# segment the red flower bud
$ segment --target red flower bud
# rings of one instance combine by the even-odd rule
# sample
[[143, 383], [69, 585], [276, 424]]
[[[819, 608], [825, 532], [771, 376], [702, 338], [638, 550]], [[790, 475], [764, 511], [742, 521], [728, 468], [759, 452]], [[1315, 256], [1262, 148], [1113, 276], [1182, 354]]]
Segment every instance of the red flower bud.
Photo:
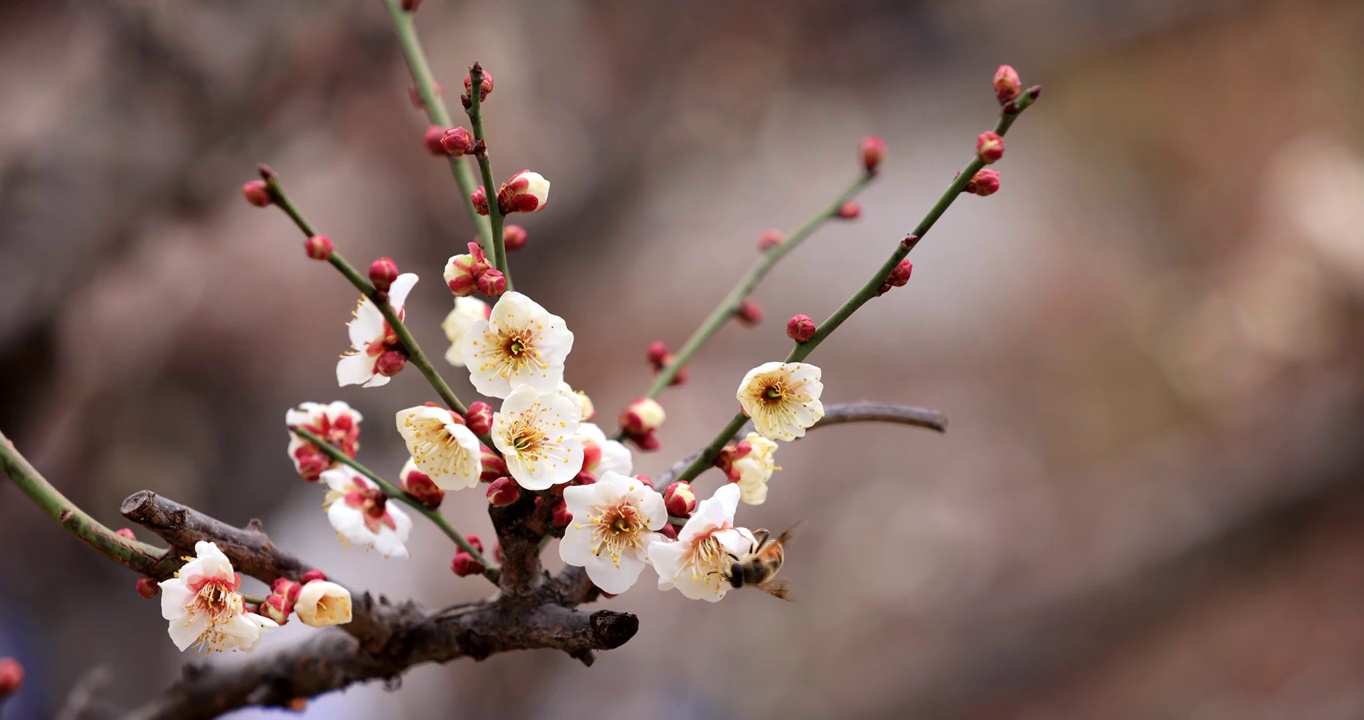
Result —
[[486, 296], [492, 298], [498, 297], [504, 293], [506, 289], [506, 279], [504, 275], [501, 271], [494, 269], [488, 269], [478, 276], [476, 284], [480, 292]]
[[281, 596], [291, 605], [297, 602], [299, 593], [301, 592], [302, 584], [286, 578], [282, 577], [276, 579], [271, 586], [272, 593]]
[[785, 238], [781, 232], [775, 229], [770, 229], [765, 231], [760, 235], [757, 246], [760, 251], [764, 252], [784, 242]]
[[669, 355], [668, 349], [663, 341], [655, 341], [649, 344], [646, 353], [648, 360], [655, 369], [660, 369], [667, 364], [666, 359]]
[[445, 152], [454, 157], [462, 157], [474, 152], [476, 141], [473, 134], [466, 128], [456, 126], [448, 129], [443, 132], [440, 143]]
[[488, 216], [489, 212], [489, 203], [486, 189], [482, 185], [478, 189], [471, 193], [470, 198], [476, 212], [480, 215]]
[[835, 213], [838, 218], [850, 220], [858, 218], [861, 213], [861, 206], [857, 201], [849, 200], [842, 204]]
[[788, 337], [799, 343], [808, 342], [817, 333], [817, 328], [813, 320], [808, 315], [798, 314], [789, 320], [786, 327], [786, 332]]
[[886, 153], [886, 146], [883, 140], [876, 136], [868, 136], [862, 140], [859, 146], [859, 155], [866, 172], [870, 175], [875, 175]]
[[669, 522], [664, 524], [664, 525], [658, 532], [662, 535], [671, 540], [677, 540], [677, 528]]
[[670, 515], [688, 518], [697, 506], [697, 498], [689, 483], [685, 482], [676, 482], [665, 489], [663, 496], [666, 507]]
[[987, 164], [993, 163], [1001, 159], [1004, 153], [1004, 142], [1002, 137], [993, 131], [988, 131], [978, 136], [976, 147], [977, 157]]
[[485, 570], [484, 566], [476, 560], [468, 552], [460, 551], [455, 556], [452, 562], [452, 570], [457, 577], [464, 577], [482, 574]]
[[507, 507], [517, 502], [521, 496], [521, 488], [511, 477], [500, 477], [489, 485], [487, 493], [488, 503], [494, 507]]
[[390, 349], [382, 353], [376, 361], [375, 368], [375, 372], [382, 376], [389, 377], [395, 376], [404, 368], [407, 361], [407, 356], [401, 349]]
[[488, 434], [491, 430], [493, 410], [489, 404], [481, 402], [474, 402], [468, 406], [465, 423], [474, 434], [482, 436]]
[[241, 189], [243, 195], [249, 204], [258, 207], [266, 207], [273, 203], [265, 181], [259, 180], [253, 180], [244, 184]]
[[439, 508], [443, 501], [445, 493], [429, 476], [413, 465], [406, 465], [400, 473], [400, 486], [404, 492], [427, 508], [433, 510]]
[[[480, 86], [480, 102], [486, 100], [487, 96], [493, 91], [494, 83], [492, 75], [486, 70], [481, 70], [482, 78]], [[472, 74], [465, 76], [464, 83], [465, 93], [472, 96]]]
[[498, 478], [509, 475], [508, 467], [503, 459], [486, 446], [482, 446], [481, 463], [481, 473], [480, 478], [481, 482], [490, 483], [495, 482]]
[[905, 285], [910, 278], [912, 270], [912, 264], [907, 258], [898, 264], [883, 283], [878, 290], [878, 296], [887, 292], [893, 287], [900, 287]]
[[300, 579], [302, 584], [306, 584], [313, 581], [325, 581], [329, 578], [320, 570], [315, 569], [304, 573]]
[[445, 130], [437, 125], [431, 125], [424, 131], [424, 144], [426, 148], [431, 154], [439, 156], [446, 156], [447, 154], [441, 143]]
[[422, 0], [401, 0], [401, 6], [403, 10], [410, 13], [415, 12], [419, 5], [421, 4]]
[[335, 249], [333, 242], [325, 235], [315, 235], [305, 239], [305, 252], [309, 258], [317, 260], [329, 260]]
[[281, 626], [286, 624], [295, 604], [282, 595], [272, 593], [265, 598], [257, 612], [261, 615], [270, 619]]
[[501, 185], [496, 198], [503, 215], [515, 212], [533, 212], [543, 209], [547, 202], [550, 183], [540, 174], [527, 169], [518, 172]]
[[601, 444], [591, 443], [584, 446], [584, 454], [583, 469], [589, 472], [594, 469], [601, 460], [602, 452]]
[[567, 509], [566, 502], [560, 501], [553, 506], [552, 515], [552, 519], [554, 526], [560, 528], [567, 527], [572, 520], [572, 515]]
[[527, 232], [522, 226], [516, 225], [507, 225], [504, 229], [503, 234], [504, 246], [507, 251], [512, 252], [519, 250], [526, 245], [528, 238]]
[[964, 192], [984, 197], [991, 195], [998, 191], [1000, 187], [1000, 179], [998, 171], [986, 168], [979, 171], [965, 186]]
[[999, 105], [1003, 105], [1017, 98], [1021, 91], [1021, 80], [1015, 69], [1008, 65], [1001, 65], [996, 72], [993, 79], [993, 85]]
[[142, 577], [137, 580], [135, 587], [139, 595], [145, 599], [151, 599], [156, 597], [159, 593], [159, 585], [157, 581], [149, 577]]
[[398, 268], [392, 259], [385, 257], [380, 257], [373, 262], [369, 269], [369, 277], [371, 282], [377, 290], [386, 292], [397, 278], [399, 273]]
[[621, 428], [630, 436], [643, 435], [657, 430], [667, 418], [662, 406], [655, 400], [650, 398], [639, 398], [622, 411], [620, 418]]
[[23, 684], [24, 670], [21, 664], [13, 658], [0, 658], [0, 700], [17, 692]]
[[741, 324], [751, 327], [760, 324], [763, 318], [763, 311], [760, 305], [753, 301], [744, 298], [735, 311], [735, 317]]

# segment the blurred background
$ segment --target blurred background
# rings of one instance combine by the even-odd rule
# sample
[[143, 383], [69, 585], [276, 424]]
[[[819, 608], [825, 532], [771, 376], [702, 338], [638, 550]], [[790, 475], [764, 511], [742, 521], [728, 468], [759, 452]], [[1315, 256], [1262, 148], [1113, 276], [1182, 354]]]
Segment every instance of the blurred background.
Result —
[[[639, 613], [640, 634], [590, 668], [547, 650], [411, 670], [399, 687], [363, 686], [313, 702], [309, 717], [347, 718], [450, 712], [460, 717], [769, 718], [1364, 718], [1364, 168], [1364, 5], [1350, 0], [963, 0], [952, 2], [425, 2], [418, 28], [457, 117], [459, 81], [476, 58], [497, 77], [486, 115], [498, 176], [531, 166], [554, 182], [548, 210], [522, 219], [531, 243], [511, 258], [517, 286], [566, 320], [578, 337], [567, 378], [594, 398], [603, 425], [648, 385], [647, 342], [680, 344], [750, 263], [764, 228], [793, 229], [855, 177], [858, 140], [879, 133], [890, 151], [860, 220], [831, 225], [785, 261], [755, 294], [769, 318], [756, 329], [727, 326], [690, 366], [690, 382], [667, 392], [662, 451], [637, 457], [636, 471], [655, 473], [706, 442], [734, 410], [733, 388], [747, 368], [786, 354], [785, 319], [798, 312], [822, 319], [870, 274], [970, 157], [974, 136], [995, 122], [990, 76], [1006, 61], [1047, 91], [1010, 133], [997, 196], [961, 198], [914, 254], [914, 280], [859, 312], [813, 359], [824, 369], [826, 403], [867, 399], [940, 407], [953, 421], [946, 436], [899, 426], [841, 426], [783, 448], [769, 503], [739, 510], [744, 525], [780, 528], [806, 518], [784, 571], [799, 591], [795, 604], [743, 591], [714, 606], [640, 585], [605, 606]], [[429, 527], [417, 527], [406, 563], [342, 548], [285, 455], [284, 410], [300, 401], [344, 399], [365, 413], [362, 461], [395, 476], [405, 456], [389, 417], [431, 394], [411, 369], [382, 390], [337, 389], [332, 371], [356, 294], [336, 273], [303, 257], [301, 237], [281, 213], [248, 207], [237, 189], [268, 161], [306, 212], [357, 265], [383, 254], [422, 276], [407, 310], [415, 334], [434, 356], [446, 347], [438, 324], [451, 305], [440, 268], [473, 234], [445, 164], [427, 155], [392, 28], [380, 2], [8, 1], [0, 14], [0, 426], [57, 487], [113, 528], [122, 497], [145, 487], [239, 525], [258, 515], [275, 540], [350, 584], [439, 606], [480, 597], [486, 586], [448, 572], [453, 550]], [[134, 576], [74, 541], [5, 482], [0, 489], [0, 651], [26, 663], [28, 684], [3, 710], [5, 719], [57, 717], [73, 692], [96, 698], [90, 707], [129, 709], [167, 685], [186, 661], [168, 641], [158, 607], [134, 593]], [[490, 535], [481, 492], [448, 496], [444, 511], [465, 532]], [[308, 630], [293, 622], [265, 644], [284, 644]], [[448, 369], [457, 392], [472, 397], [464, 372]]]

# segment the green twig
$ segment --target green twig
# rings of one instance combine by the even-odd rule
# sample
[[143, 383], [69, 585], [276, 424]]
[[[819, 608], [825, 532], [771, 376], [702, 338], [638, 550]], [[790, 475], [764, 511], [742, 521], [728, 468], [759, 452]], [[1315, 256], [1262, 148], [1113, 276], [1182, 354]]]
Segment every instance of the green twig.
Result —
[[[816, 334], [808, 341], [796, 344], [784, 361], [789, 363], [802, 361], [859, 308], [873, 298], [894, 269], [918, 244], [961, 193], [967, 184], [986, 164], [978, 157], [973, 157], [911, 233], [898, 244], [895, 250], [865, 284], [818, 326]], [[675, 481], [690, 481], [712, 465], [722, 449], [748, 419], [739, 412], [685, 470], [680, 473]], [[1021, 112], [1034, 103], [1041, 88], [1033, 87], [1005, 108], [994, 131], [1003, 137]]]
[[[400, 46], [430, 122], [442, 128], [449, 128], [454, 124], [436, 89], [435, 81], [417, 35], [412, 14], [402, 9], [399, 0], [383, 0], [393, 22]], [[454, 177], [461, 192], [463, 205], [474, 222], [485, 253], [492, 255], [494, 251], [492, 229], [489, 221], [475, 211], [471, 198], [476, 186], [472, 172], [463, 158], [449, 157], [449, 163]]]
[[458, 547], [467, 552], [485, 568], [484, 575], [496, 585], [500, 574], [499, 566], [491, 563], [458, 532], [448, 522], [438, 511], [429, 509], [398, 487], [357, 462], [345, 453], [305, 428], [293, 426], [290, 431], [313, 443], [334, 459], [349, 466], [378, 485], [391, 498], [401, 501], [429, 520], [442, 530]]
[[480, 170], [487, 197], [493, 249], [489, 254], [493, 257], [494, 265], [505, 277], [507, 291], [511, 291], [513, 287], [507, 261], [503, 231], [504, 218], [498, 200], [498, 192], [488, 155], [481, 109], [482, 96], [481, 87], [484, 74], [480, 64], [476, 61], [469, 72], [471, 82], [467, 110], [475, 140], [475, 153]]

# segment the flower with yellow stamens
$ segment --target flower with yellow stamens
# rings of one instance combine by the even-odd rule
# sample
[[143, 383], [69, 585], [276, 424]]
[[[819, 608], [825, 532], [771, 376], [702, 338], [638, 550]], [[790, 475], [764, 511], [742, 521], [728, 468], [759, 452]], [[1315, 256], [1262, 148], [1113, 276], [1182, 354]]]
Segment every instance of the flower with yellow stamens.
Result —
[[544, 393], [555, 393], [563, 379], [564, 362], [572, 348], [574, 336], [567, 328], [563, 319], [550, 313], [525, 295], [515, 292], [507, 292], [500, 297], [487, 320], [474, 320], [466, 325], [463, 334], [462, 359], [468, 365], [472, 384], [481, 394], [506, 399], [516, 388], [527, 386]]
[[169, 621], [169, 636], [181, 652], [197, 642], [203, 650], [214, 651], [232, 650], [251, 651], [257, 646], [261, 635], [278, 627], [274, 621], [256, 614], [246, 613], [244, 600], [238, 591], [241, 579], [234, 571], [230, 561], [213, 542], [198, 541], [195, 546], [197, 557], [186, 562], [174, 577], [160, 583], [163, 618]]
[[823, 388], [820, 380], [821, 372], [819, 368], [810, 364], [769, 362], [750, 370], [744, 378], [737, 392], [737, 397], [745, 414], [751, 418], [758, 433], [767, 439], [789, 441], [803, 436], [808, 428], [823, 417], [824, 409], [819, 399]]
[[544, 394], [528, 386], [523, 386], [512, 392], [503, 403], [500, 411], [493, 415], [492, 439], [500, 451], [511, 475], [522, 487], [531, 490], [544, 490], [573, 479], [583, 467], [584, 453], [582, 441], [576, 436], [580, 409], [573, 401], [553, 390]]
[[335, 583], [322, 580], [314, 580], [303, 585], [293, 609], [302, 622], [313, 627], [322, 627], [349, 623], [352, 619], [352, 600], [350, 592], [345, 588]]
[[457, 417], [447, 409], [436, 406], [424, 405], [400, 410], [396, 416], [397, 427], [417, 468], [427, 475], [437, 486], [445, 490], [457, 490], [475, 487], [479, 483], [481, 448], [478, 437]]
[[594, 484], [564, 488], [564, 501], [572, 519], [559, 546], [561, 558], [569, 565], [584, 567], [590, 580], [603, 591], [616, 595], [632, 587], [648, 563], [647, 549], [652, 542], [661, 538], [656, 532], [667, 522], [667, 512], [661, 495], [640, 480], [607, 470]]
[[727, 484], [717, 490], [712, 497], [702, 502], [678, 533], [678, 540], [669, 542], [655, 541], [647, 549], [649, 559], [659, 574], [659, 590], [677, 589], [687, 598], [719, 602], [732, 587], [726, 578], [736, 558], [752, 551], [756, 546], [755, 538], [748, 529], [733, 527], [733, 519], [740, 497], [739, 486]]

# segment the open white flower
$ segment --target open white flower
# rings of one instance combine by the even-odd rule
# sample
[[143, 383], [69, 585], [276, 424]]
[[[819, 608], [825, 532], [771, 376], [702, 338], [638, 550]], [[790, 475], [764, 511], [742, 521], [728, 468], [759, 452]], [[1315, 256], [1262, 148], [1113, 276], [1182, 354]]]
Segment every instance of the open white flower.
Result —
[[558, 388], [558, 392], [562, 395], [578, 404], [581, 410], [579, 420], [582, 421], [588, 421], [592, 419], [595, 414], [595, 408], [590, 398], [582, 391], [575, 391], [569, 383], [565, 382], [560, 382]]
[[744, 441], [750, 447], [747, 454], [733, 461], [732, 466], [733, 472], [738, 478], [735, 484], [740, 488], [742, 502], [755, 505], [763, 504], [767, 496], [767, 483], [775, 470], [779, 470], [774, 461], [774, 455], [777, 448], [777, 443], [752, 432], [746, 436]]
[[749, 370], [736, 393], [745, 414], [751, 418], [758, 433], [767, 439], [789, 441], [803, 436], [806, 429], [823, 417], [824, 409], [819, 399], [823, 388], [820, 380], [821, 372], [819, 368], [811, 364], [770, 362]]
[[503, 403], [500, 411], [493, 415], [492, 440], [502, 453], [509, 472], [519, 485], [530, 490], [541, 490], [572, 480], [582, 468], [584, 458], [583, 443], [576, 437], [580, 409], [574, 402], [555, 391], [541, 393], [528, 386], [523, 386], [512, 392]]
[[400, 410], [396, 416], [397, 427], [416, 466], [443, 490], [456, 490], [478, 486], [481, 471], [481, 445], [477, 436], [447, 409], [425, 405]]
[[[376, 365], [381, 355], [390, 350], [400, 347], [400, 343], [378, 308], [369, 298], [361, 298], [352, 320], [347, 325], [352, 349], [341, 357], [337, 365], [337, 379], [340, 386], [357, 385], [364, 387], [377, 387], [387, 384], [390, 378], [377, 372]], [[396, 278], [389, 289], [389, 303], [399, 318], [403, 318], [405, 300], [419, 278], [414, 273], [403, 273]]]
[[[359, 445], [361, 414], [342, 401], [335, 401], [328, 404], [305, 402], [286, 412], [286, 426], [304, 428], [319, 436], [352, 457], [356, 455]], [[304, 479], [314, 483], [319, 477], [321, 472], [335, 466], [336, 461], [311, 442], [291, 433], [287, 451], [297, 470]]]
[[712, 497], [701, 502], [694, 513], [679, 532], [677, 542], [654, 541], [648, 548], [648, 556], [659, 575], [659, 589], [666, 590], [676, 587], [686, 598], [718, 602], [732, 587], [725, 577], [736, 558], [752, 551], [757, 541], [748, 529], [734, 527], [732, 523], [740, 496], [740, 490], [735, 484], [727, 484], [717, 490]]
[[474, 320], [465, 329], [462, 348], [463, 359], [469, 366], [472, 383], [481, 394], [506, 399], [515, 388], [528, 386], [545, 393], [555, 392], [563, 378], [564, 362], [572, 348], [574, 337], [562, 318], [552, 314], [523, 294], [514, 291], [503, 294], [493, 308], [488, 320]]
[[303, 585], [293, 609], [302, 622], [313, 627], [323, 627], [349, 623], [352, 619], [352, 599], [348, 589], [330, 581], [314, 580]]
[[446, 362], [455, 367], [465, 367], [463, 347], [463, 340], [467, 336], [469, 328], [477, 321], [487, 321], [491, 312], [491, 306], [481, 300], [471, 297], [455, 297], [454, 307], [442, 322], [441, 326], [451, 344], [445, 355]]
[[560, 543], [560, 556], [566, 564], [585, 568], [588, 576], [597, 587], [608, 593], [618, 594], [632, 587], [648, 563], [647, 548], [662, 536], [654, 533], [667, 522], [667, 513], [662, 496], [640, 480], [608, 470], [594, 484], [564, 488], [564, 500], [568, 511], [573, 517]]
[[593, 423], [584, 422], [578, 425], [576, 436], [583, 446], [585, 459], [581, 469], [599, 477], [608, 472], [618, 473], [625, 476], [633, 475], [632, 457], [628, 448], [618, 441], [608, 439], [600, 427]]
[[182, 651], [197, 643], [202, 650], [215, 651], [233, 650], [250, 651], [256, 647], [262, 634], [279, 627], [273, 620], [244, 611], [244, 599], [237, 591], [241, 582], [227, 558], [213, 542], [199, 541], [195, 547], [197, 557], [183, 565], [174, 578], [160, 582], [162, 617], [169, 621], [168, 632], [175, 645]]
[[329, 489], [324, 504], [330, 522], [343, 541], [379, 551], [385, 557], [408, 557], [408, 552], [404, 544], [411, 530], [412, 522], [408, 515], [385, 495], [378, 485], [357, 473], [353, 468], [343, 465], [321, 474]]

